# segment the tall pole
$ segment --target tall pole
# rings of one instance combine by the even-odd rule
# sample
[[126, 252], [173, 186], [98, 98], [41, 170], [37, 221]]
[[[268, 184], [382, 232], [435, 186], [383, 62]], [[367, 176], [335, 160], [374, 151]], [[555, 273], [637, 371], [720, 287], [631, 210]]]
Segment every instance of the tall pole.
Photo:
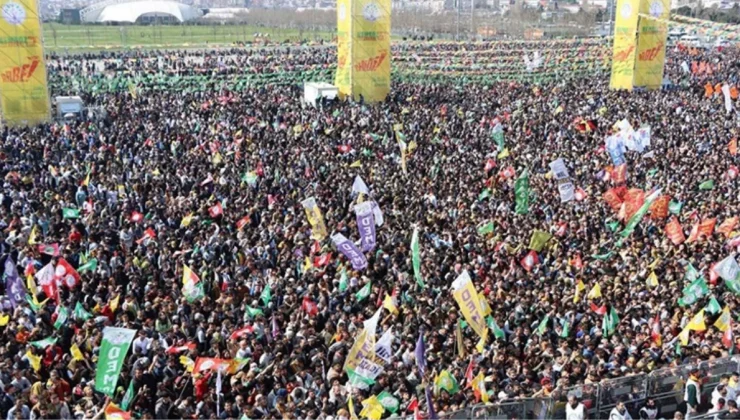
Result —
[[461, 0], [453, 0], [455, 1], [456, 9], [456, 33], [455, 40], [459, 42], [460, 22], [460, 14]]
[[609, 25], [609, 31], [608, 35], [610, 36], [614, 36], [614, 22], [615, 16], [616, 0], [607, 0], [608, 13]]
[[470, 0], [471, 2], [471, 11], [470, 26], [470, 30], [473, 37], [475, 37], [474, 18], [475, 0]]

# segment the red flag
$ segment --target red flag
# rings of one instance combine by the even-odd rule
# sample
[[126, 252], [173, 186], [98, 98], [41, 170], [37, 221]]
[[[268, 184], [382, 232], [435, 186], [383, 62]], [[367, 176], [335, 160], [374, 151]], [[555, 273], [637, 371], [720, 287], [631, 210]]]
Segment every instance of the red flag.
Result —
[[668, 215], [668, 207], [670, 199], [669, 195], [661, 195], [649, 206], [650, 217], [654, 219], [665, 219]]
[[136, 211], [133, 211], [129, 219], [131, 221], [136, 223], [140, 222], [144, 219], [144, 215], [143, 214]]
[[332, 255], [330, 252], [326, 254], [315, 258], [314, 265], [314, 266], [319, 267], [327, 265], [331, 262]]
[[312, 255], [320, 252], [321, 248], [320, 242], [316, 240], [312, 243], [312, 245], [310, 251], [310, 252]]
[[339, 152], [343, 153], [347, 153], [350, 152], [351, 148], [349, 145], [339, 145], [338, 148]]
[[704, 219], [699, 225], [699, 237], [705, 237], [705, 239], [710, 239], [714, 231], [714, 228], [716, 224], [716, 218], [712, 218], [710, 219]]
[[629, 220], [640, 208], [644, 204], [645, 198], [645, 193], [640, 189], [634, 188], [628, 190], [625, 196], [625, 220]]
[[612, 181], [617, 185], [625, 183], [627, 174], [627, 167], [626, 162], [622, 164], [617, 166], [610, 171], [610, 176]]
[[569, 264], [579, 270], [583, 268], [583, 263], [580, 254], [577, 254], [574, 258], [569, 261]]
[[660, 318], [657, 312], [655, 317], [652, 321], [651, 338], [657, 346], [662, 346], [662, 338], [661, 331]]
[[42, 253], [53, 256], [59, 256], [60, 252], [58, 243], [48, 245], [44, 244], [40, 245], [37, 246], [37, 250], [41, 253]]
[[585, 200], [588, 196], [586, 192], [580, 187], [577, 187], [574, 195], [575, 195], [576, 202], [577, 201], [581, 201]]
[[529, 272], [539, 262], [537, 253], [533, 250], [532, 250], [520, 260], [520, 263], [525, 270]]
[[737, 138], [732, 138], [728, 145], [728, 147], [729, 153], [733, 156], [735, 156], [737, 154], [738, 148]]
[[34, 266], [32, 262], [29, 262], [26, 267], [24, 273], [25, 276], [32, 275], [34, 275], [36, 271]]
[[237, 229], [241, 230], [244, 226], [250, 222], [250, 217], [247, 215], [237, 221], [236, 224]]
[[689, 236], [687, 240], [687, 243], [691, 243], [697, 240], [699, 236], [699, 226], [700, 222], [696, 221], [691, 230]]
[[239, 338], [247, 334], [251, 334], [255, 331], [253, 326], [246, 326], [242, 328], [237, 330], [236, 330], [230, 335], [230, 339], [234, 340]]
[[263, 177], [264, 177], [264, 170], [262, 162], [261, 161], [257, 163], [256, 172], [258, 176]]
[[732, 347], [733, 340], [732, 325], [732, 321], [731, 318], [728, 322], [728, 327], [724, 333], [723, 334], [721, 341], [722, 341], [723, 345], [729, 349]]
[[418, 409], [418, 400], [415, 396], [412, 401], [410, 403], [407, 408], [407, 411], [417, 411]]
[[213, 206], [209, 208], [209, 215], [213, 218], [215, 218], [222, 215], [223, 213], [223, 209], [221, 203], [218, 203]]
[[475, 365], [473, 357], [471, 356], [468, 366], [465, 373], [466, 387], [468, 388], [472, 386], [472, 384], [474, 377], [473, 370], [474, 372]]
[[195, 362], [193, 370], [193, 374], [199, 373], [205, 371], [212, 371], [217, 372], [218, 370], [227, 371], [231, 363], [231, 359], [209, 358], [198, 357]]
[[515, 170], [512, 166], [508, 166], [499, 173], [499, 178], [507, 179], [512, 177], [516, 174]]
[[197, 344], [193, 343], [188, 343], [182, 346], [173, 346], [168, 349], [167, 349], [166, 353], [169, 354], [177, 354], [184, 351], [190, 351], [195, 349]]
[[276, 203], [276, 199], [274, 195], [269, 195], [268, 193], [267, 198], [268, 208], [270, 208], [270, 210], [275, 203]]
[[614, 212], [619, 212], [623, 202], [624, 201], [622, 197], [626, 194], [626, 188], [622, 189], [618, 188], [613, 188], [603, 193], [603, 198]]
[[681, 226], [679, 222], [676, 217], [672, 217], [670, 221], [666, 225], [665, 229], [667, 237], [669, 238], [674, 245], [679, 245], [685, 241], [686, 239]]
[[717, 233], [724, 234], [727, 238], [734, 229], [738, 223], [739, 218], [737, 216], [725, 220], [717, 229]]
[[66, 286], [71, 289], [78, 285], [80, 281], [80, 276], [78, 272], [64, 259], [60, 258], [57, 265], [55, 269], [54, 280], [56, 282], [58, 282]]
[[709, 271], [710, 278], [709, 283], [713, 285], [716, 285], [719, 278], [719, 274], [715, 271], [714, 267], [715, 267], [717, 263], [713, 263]]
[[495, 168], [496, 166], [496, 164], [494, 160], [489, 158], [490, 159], [487, 159], [484, 169], [484, 170], [486, 173]]
[[138, 243], [136, 244], [141, 244], [148, 240], [156, 238], [156, 232], [151, 228], [147, 228], [144, 233], [143, 237], [136, 241]]
[[561, 237], [565, 235], [566, 233], [567, 227], [567, 223], [565, 222], [557, 222], [557, 229], [555, 233], [556, 236]]
[[602, 316], [606, 314], [606, 305], [598, 306], [592, 301], [591, 303], [590, 301], [590, 309], [597, 314]]
[[740, 171], [737, 166], [733, 165], [731, 165], [728, 169], [726, 173], [727, 178], [731, 180], [734, 180], [740, 172]]
[[302, 305], [302, 310], [308, 314], [310, 316], [314, 316], [318, 314], [318, 308], [316, 304], [312, 301], [310, 297], [307, 296], [303, 298]]

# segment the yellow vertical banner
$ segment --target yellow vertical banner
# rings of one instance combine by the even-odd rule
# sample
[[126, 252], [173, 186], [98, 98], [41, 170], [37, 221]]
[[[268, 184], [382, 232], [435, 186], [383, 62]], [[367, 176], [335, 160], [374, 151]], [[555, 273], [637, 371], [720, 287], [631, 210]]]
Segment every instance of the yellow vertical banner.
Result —
[[640, 7], [640, 20], [638, 28], [638, 36], [637, 55], [635, 64], [634, 83], [635, 87], [644, 87], [650, 89], [659, 89], [662, 84], [664, 69], [668, 27], [667, 22], [670, 16], [670, 0], [642, 0]]
[[36, 0], [0, 0], [0, 108], [5, 123], [12, 125], [38, 123], [49, 119], [49, 101], [45, 62], [43, 52], [41, 25]]
[[640, 0], [618, 0], [616, 13], [614, 39], [612, 59], [612, 69], [610, 83], [610, 89], [626, 89], [631, 90], [633, 87], [635, 57], [637, 45], [636, 32], [637, 34], [638, 19], [640, 7]]
[[351, 14], [352, 0], [337, 0], [337, 69], [335, 77], [335, 85], [337, 86], [340, 96], [344, 97], [351, 94], [352, 90], [351, 79], [352, 57], [351, 54], [352, 18]]
[[[365, 101], [372, 102], [383, 101], [390, 91], [390, 68], [391, 55], [390, 44], [391, 0], [338, 0], [337, 10], [338, 22], [338, 63], [335, 83], [338, 87], [340, 94], [344, 96], [349, 95], [358, 101], [361, 95]], [[344, 33], [349, 33], [349, 39], [345, 42]]]

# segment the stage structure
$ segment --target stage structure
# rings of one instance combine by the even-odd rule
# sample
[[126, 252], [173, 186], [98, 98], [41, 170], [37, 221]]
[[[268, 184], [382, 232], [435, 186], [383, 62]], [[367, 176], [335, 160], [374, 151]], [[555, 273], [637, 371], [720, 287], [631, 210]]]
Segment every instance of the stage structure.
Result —
[[665, 60], [665, 52], [668, 29], [668, 21], [670, 13], [670, 0], [618, 0], [616, 14], [610, 86], [613, 89], [623, 89], [630, 90], [634, 88], [659, 89], [662, 85]]
[[351, 97], [358, 101], [361, 95], [368, 102], [383, 101], [390, 91], [391, 52], [390, 46], [391, 0], [337, 0], [338, 60], [335, 82], [341, 97]]
[[50, 104], [47, 83], [47, 76], [43, 48], [43, 38], [36, 0], [0, 0], [0, 109], [3, 123], [10, 125], [35, 124], [49, 120]]

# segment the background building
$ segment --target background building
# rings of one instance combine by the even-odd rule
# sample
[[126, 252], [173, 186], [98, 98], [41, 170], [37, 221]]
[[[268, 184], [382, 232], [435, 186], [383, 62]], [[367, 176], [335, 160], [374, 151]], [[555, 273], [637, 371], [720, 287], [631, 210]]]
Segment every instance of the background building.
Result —
[[97, 23], [114, 22], [137, 23], [149, 23], [155, 21], [166, 23], [184, 22], [202, 17], [203, 13], [199, 8], [179, 2], [168, 0], [109, 0], [93, 4], [81, 10], [80, 15], [82, 23]]

